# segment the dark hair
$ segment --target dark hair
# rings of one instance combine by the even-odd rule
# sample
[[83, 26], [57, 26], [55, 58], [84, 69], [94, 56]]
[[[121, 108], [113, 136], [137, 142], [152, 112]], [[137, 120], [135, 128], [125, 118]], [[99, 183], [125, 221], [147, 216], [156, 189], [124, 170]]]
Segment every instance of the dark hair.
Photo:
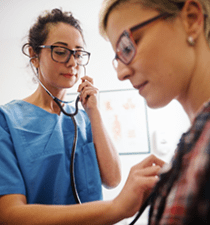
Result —
[[68, 24], [76, 28], [80, 33], [85, 43], [82, 29], [78, 20], [74, 18], [71, 12], [64, 12], [61, 10], [56, 8], [54, 9], [50, 11], [45, 11], [43, 15], [41, 15], [38, 17], [36, 22], [30, 29], [28, 37], [28, 43], [25, 43], [22, 47], [22, 51], [25, 55], [29, 56], [28, 52], [27, 54], [26, 52], [26, 48], [31, 47], [37, 55], [41, 52], [39, 46], [44, 44], [48, 36], [50, 28], [50, 25], [55, 25], [60, 22]]

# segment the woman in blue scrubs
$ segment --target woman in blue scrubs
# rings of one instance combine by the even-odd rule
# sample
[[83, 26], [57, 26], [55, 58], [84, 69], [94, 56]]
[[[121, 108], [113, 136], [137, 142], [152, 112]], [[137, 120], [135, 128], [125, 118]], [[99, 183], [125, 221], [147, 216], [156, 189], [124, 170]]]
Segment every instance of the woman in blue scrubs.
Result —
[[[5, 105], [0, 107], [0, 224], [43, 224], [103, 224], [116, 222], [121, 218], [124, 211], [129, 215], [133, 213], [129, 209], [135, 210], [140, 206], [133, 207], [133, 202], [138, 197], [142, 200], [141, 189], [152, 187], [157, 180], [156, 176], [163, 162], [152, 156], [141, 164], [133, 168], [129, 180], [120, 196], [112, 201], [102, 201], [101, 185], [108, 187], [115, 187], [120, 181], [120, 168], [118, 155], [105, 130], [97, 104], [97, 95], [98, 91], [93, 85], [92, 79], [87, 76], [82, 77], [78, 90], [80, 94], [80, 100], [85, 110], [79, 110], [75, 118], [78, 129], [78, 138], [75, 156], [75, 180], [78, 193], [82, 204], [76, 204], [72, 191], [70, 176], [70, 161], [74, 136], [74, 125], [72, 119], [62, 113], [60, 108], [46, 91], [45, 88], [54, 96], [63, 101], [67, 90], [72, 87], [79, 79], [84, 65], [88, 64], [89, 54], [84, 49], [84, 41], [79, 22], [69, 13], [56, 9], [40, 17], [30, 30], [28, 43], [23, 47], [27, 47], [30, 60], [34, 67], [40, 82], [36, 91], [30, 96], [22, 100], [15, 100]], [[75, 109], [65, 104], [63, 109], [69, 113], [73, 113]], [[124, 210], [120, 211], [123, 204], [125, 206]], [[138, 179], [145, 176], [144, 180]], [[152, 166], [155, 162], [158, 166]]]
[[[0, 163], [1, 167], [0, 178], [1, 182], [0, 187], [0, 195], [24, 195], [24, 201], [30, 204], [74, 204], [75, 200], [72, 191], [70, 177], [70, 159], [74, 137], [74, 125], [71, 118], [63, 114], [58, 106], [48, 94], [43, 87], [39, 84], [37, 90], [30, 96], [22, 100], [15, 100], [1, 107], [0, 112], [0, 127], [1, 131], [0, 154]], [[85, 51], [83, 35], [78, 21], [73, 17], [71, 13], [65, 13], [58, 9], [55, 9], [43, 16], [39, 17], [35, 25], [31, 28], [29, 33], [28, 42], [24, 47], [24, 51], [28, 50], [28, 54], [37, 73], [38, 78], [51, 94], [64, 101], [66, 90], [74, 86], [79, 80], [84, 68], [83, 67], [88, 63], [90, 55]], [[101, 185], [109, 187], [115, 187], [120, 181], [120, 166], [118, 155], [105, 130], [97, 105], [97, 95], [98, 91], [93, 85], [93, 80], [87, 76], [83, 76], [78, 89], [80, 93], [80, 100], [85, 110], [79, 110], [75, 118], [78, 128], [78, 138], [75, 156], [75, 175], [77, 190], [82, 203], [97, 200], [102, 200], [102, 194]], [[65, 104], [64, 108], [66, 112], [71, 113], [76, 109]]]

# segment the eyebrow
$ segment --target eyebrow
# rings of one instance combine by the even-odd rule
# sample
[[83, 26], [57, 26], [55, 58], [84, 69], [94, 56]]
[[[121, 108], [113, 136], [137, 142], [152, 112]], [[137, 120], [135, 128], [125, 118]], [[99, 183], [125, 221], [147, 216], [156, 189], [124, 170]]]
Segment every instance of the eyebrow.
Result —
[[[65, 46], [68, 47], [68, 44], [64, 42], [57, 42], [52, 45], [56, 44], [60, 44]], [[74, 48], [80, 49], [84, 49], [84, 47], [82, 46], [77, 46]]]

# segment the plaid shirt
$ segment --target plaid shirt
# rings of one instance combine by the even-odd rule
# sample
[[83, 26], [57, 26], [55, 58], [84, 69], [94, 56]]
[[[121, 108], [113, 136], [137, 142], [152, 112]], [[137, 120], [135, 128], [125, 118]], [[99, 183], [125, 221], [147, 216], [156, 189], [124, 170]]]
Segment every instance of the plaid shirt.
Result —
[[192, 126], [188, 132], [182, 135], [182, 137], [176, 151], [175, 155], [168, 168], [163, 169], [160, 180], [156, 187], [156, 197], [151, 206], [150, 213], [150, 219], [149, 224], [153, 225], [158, 224], [164, 225], [181, 224], [210, 224], [209, 220], [210, 214], [209, 215], [210, 209], [210, 101], [204, 105], [202, 110], [196, 118]]

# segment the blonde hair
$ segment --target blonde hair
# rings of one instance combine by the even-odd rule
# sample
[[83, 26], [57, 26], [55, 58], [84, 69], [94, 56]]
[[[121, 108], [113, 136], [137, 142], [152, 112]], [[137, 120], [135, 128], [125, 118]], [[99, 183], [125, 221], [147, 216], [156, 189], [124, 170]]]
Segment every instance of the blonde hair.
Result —
[[[101, 7], [99, 14], [99, 32], [103, 38], [104, 37], [107, 41], [107, 36], [106, 29], [108, 17], [111, 11], [121, 5], [128, 2], [133, 2], [138, 3], [143, 6], [146, 7], [152, 8], [158, 11], [163, 12], [167, 12], [172, 14], [177, 15], [181, 9], [181, 8], [187, 0], [104, 0]], [[205, 35], [210, 47], [210, 0], [196, 0], [200, 2], [202, 6], [203, 12], [207, 16], [205, 20], [204, 31], [205, 29]]]

